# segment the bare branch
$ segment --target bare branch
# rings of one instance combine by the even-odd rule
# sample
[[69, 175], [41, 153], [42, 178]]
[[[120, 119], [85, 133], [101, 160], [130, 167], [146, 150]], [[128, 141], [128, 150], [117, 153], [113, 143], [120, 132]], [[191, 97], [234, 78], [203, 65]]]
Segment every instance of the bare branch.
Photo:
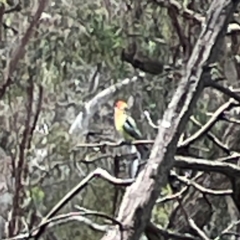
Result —
[[107, 171], [100, 168], [98, 168], [86, 177], [76, 186], [69, 192], [52, 208], [48, 214], [44, 217], [39, 225], [41, 225], [41, 227], [39, 227], [37, 231], [33, 232], [31, 236], [34, 236], [36, 240], [37, 239], [41, 236], [43, 232], [44, 232], [47, 225], [46, 222], [56, 214], [65, 204], [83, 189], [90, 183], [90, 181], [97, 177], [100, 177], [105, 180], [115, 185], [124, 186], [128, 186], [133, 183], [134, 179], [122, 179], [116, 178], [110, 175]]
[[[230, 155], [231, 152], [229, 148], [216, 137], [213, 133], [209, 131], [208, 133], [207, 131], [207, 137], [217, 146], [221, 149], [227, 154]], [[199, 122], [192, 116], [190, 119], [194, 124], [200, 127], [201, 127], [202, 130], [203, 125]]]
[[79, 206], [75, 205], [75, 208], [79, 210], [82, 214], [82, 215], [87, 216], [92, 216], [104, 218], [106, 221], [107, 222], [111, 221], [111, 224], [115, 224], [118, 225], [121, 230], [123, 230], [122, 224], [120, 222], [106, 214], [101, 212], [95, 211], [90, 210]]
[[154, 142], [154, 140], [138, 140], [130, 142], [122, 141], [123, 140], [116, 142], [109, 142], [91, 143], [83, 143], [77, 144], [74, 148], [74, 150], [78, 148], [82, 148], [86, 147], [89, 148], [102, 147], [106, 147], [106, 146], [115, 148], [118, 147], [129, 145], [140, 145], [153, 144]]
[[23, 182], [26, 179], [28, 170], [28, 166], [26, 163], [25, 155], [29, 145], [29, 136], [31, 125], [31, 119], [33, 108], [33, 103], [34, 85], [32, 77], [30, 76], [28, 81], [28, 85], [26, 89], [27, 98], [26, 111], [26, 116], [24, 125], [24, 129], [22, 139], [19, 145], [19, 155], [13, 165], [13, 176], [15, 179], [15, 193], [13, 198], [12, 215], [12, 216], [9, 222], [8, 229], [8, 230], [10, 237], [15, 234], [19, 231], [21, 225], [19, 220], [21, 216], [19, 216], [20, 210], [20, 206], [22, 205], [24, 196], [24, 191]]
[[158, 129], [159, 126], [153, 123], [153, 122], [148, 111], [146, 110], [145, 109], [144, 114], [150, 126], [155, 129]]
[[212, 160], [206, 160], [195, 158], [180, 156], [175, 156], [175, 164], [173, 164], [177, 167], [195, 170], [203, 171], [207, 171], [218, 172], [224, 174], [228, 176], [236, 176], [234, 177], [240, 176], [240, 167], [234, 164], [224, 162], [220, 162]]
[[126, 86], [137, 81], [142, 78], [135, 76], [133, 78], [129, 79], [129, 78], [125, 79], [120, 82], [113, 85], [105, 89], [99, 93], [93, 98], [88, 102], [86, 102], [84, 106], [82, 111], [79, 113], [69, 129], [69, 133], [72, 134], [75, 132], [77, 132], [82, 136], [89, 132], [89, 121], [102, 105], [106, 103], [117, 91], [125, 86]]
[[43, 87], [41, 85], [37, 86], [39, 87], [39, 91], [38, 102], [36, 107], [36, 111], [33, 122], [32, 126], [29, 132], [28, 147], [29, 150], [31, 146], [32, 136], [33, 138], [33, 133], [35, 129], [40, 113], [42, 104], [43, 91]]
[[[160, 189], [166, 185], [169, 172], [174, 164], [174, 156], [177, 149], [177, 145], [179, 138], [183, 131], [195, 105], [204, 87], [204, 80], [208, 74], [204, 70], [206, 66], [216, 60], [220, 41], [224, 35], [230, 17], [236, 8], [239, 1], [221, 0], [213, 0], [208, 12], [209, 16], [206, 19], [206, 23], [202, 25], [202, 30], [198, 40], [193, 50], [188, 62], [184, 68], [182, 78], [174, 95], [164, 114], [163, 119], [159, 127], [157, 136], [148, 161], [145, 167], [139, 174], [135, 181], [126, 191], [119, 209], [118, 219], [124, 226], [128, 227], [123, 233], [123, 240], [134, 240], [139, 239], [142, 233], [145, 229], [150, 219], [151, 215], [152, 209], [160, 193]], [[106, 234], [102, 239], [105, 240], [119, 240], [121, 237], [121, 232], [115, 227]]]
[[42, 224], [36, 227], [32, 230], [26, 233], [20, 234], [12, 238], [3, 239], [6, 240], [24, 240], [32, 238], [36, 235], [33, 234], [38, 231], [41, 227], [46, 226], [47, 229], [51, 228], [55, 226], [63, 224], [68, 223], [71, 221], [76, 221], [85, 223], [88, 226], [92, 229], [95, 230], [102, 232], [106, 232], [109, 227], [111, 226], [107, 225], [100, 225], [93, 222], [89, 219], [83, 216], [90, 215], [92, 214], [86, 214], [82, 212], [69, 212], [71, 213], [63, 214], [59, 215], [49, 219]]
[[206, 188], [197, 183], [193, 180], [182, 176], [177, 175], [176, 173], [172, 171], [171, 174], [171, 175], [175, 176], [178, 180], [185, 184], [189, 186], [192, 186], [199, 191], [204, 194], [217, 195], [230, 195], [234, 192], [233, 191], [229, 189], [225, 190], [214, 190]]
[[4, 85], [0, 86], [0, 99], [2, 98], [5, 93], [7, 89], [13, 82], [11, 75], [12, 75], [16, 68], [18, 61], [23, 58], [25, 48], [28, 43], [31, 36], [33, 32], [34, 28], [37, 24], [41, 16], [41, 15], [45, 8], [48, 2], [48, 0], [42, 0], [40, 1], [39, 2], [39, 6], [36, 12], [33, 16], [33, 19], [22, 38], [19, 44], [13, 52], [12, 56], [5, 71], [4, 81]]
[[204, 240], [210, 240], [210, 238], [208, 238], [208, 237], [204, 232], [204, 231], [199, 228], [193, 220], [194, 219], [188, 218], [188, 222], [191, 228], [196, 231], [199, 236], [200, 237]]
[[183, 205], [181, 200], [179, 200], [179, 203], [182, 210], [186, 219], [187, 219], [189, 225], [198, 235], [202, 240], [210, 240], [210, 238], [208, 238], [208, 236], [199, 228], [191, 217], [189, 217]]
[[217, 82], [211, 79], [209, 79], [208, 78], [207, 83], [208, 86], [213, 88], [219, 91], [233, 99], [234, 99], [240, 103], [240, 96], [236, 93], [232, 91], [228, 88], [225, 88], [225, 87], [221, 85]]
[[203, 127], [190, 137], [182, 142], [179, 147], [186, 147], [192, 144], [197, 140], [204, 136], [214, 125], [219, 119], [220, 121], [220, 117], [223, 113], [223, 112], [228, 110], [232, 108], [233, 107], [237, 106], [240, 104], [236, 104], [234, 99], [230, 99], [230, 100], [222, 105], [213, 115], [210, 119]]
[[161, 235], [162, 236], [166, 239], [181, 240], [196, 240], [196, 237], [192, 236], [186, 236], [185, 234], [175, 233], [168, 230], [161, 228], [163, 227], [157, 226], [151, 222], [146, 226], [145, 233], [148, 238], [149, 239], [153, 240], [157, 240], [161, 239]]
[[[198, 13], [186, 7], [183, 7], [183, 5], [177, 1], [175, 0], [171, 0], [167, 1], [163, 0], [151, 0], [155, 3], [162, 7], [169, 8], [174, 8], [177, 13], [185, 18], [190, 20], [194, 20], [196, 24], [201, 24], [205, 22], [205, 17]], [[235, 26], [237, 25], [233, 23], [228, 24], [227, 33], [230, 34], [235, 32], [239, 32], [239, 26]]]
[[[187, 187], [183, 187], [182, 190], [172, 195], [161, 198], [156, 201], [157, 204], [161, 204], [166, 202], [169, 201], [177, 199], [180, 199], [183, 195], [184, 194], [188, 191], [189, 187], [190, 186], [185, 186]], [[192, 180], [195, 181], [202, 176], [203, 176], [203, 173], [199, 173], [194, 177], [193, 176]]]
[[218, 236], [213, 240], [220, 240], [222, 236], [226, 235], [232, 228], [240, 224], [240, 220], [236, 221], [232, 223], [225, 229], [218, 235], [220, 236]]

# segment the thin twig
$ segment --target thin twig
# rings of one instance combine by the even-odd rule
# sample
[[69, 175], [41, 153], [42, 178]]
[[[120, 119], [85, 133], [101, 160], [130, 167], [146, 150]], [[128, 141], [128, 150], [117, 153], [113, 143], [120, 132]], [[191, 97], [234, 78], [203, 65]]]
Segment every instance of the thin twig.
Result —
[[179, 205], [189, 225], [198, 235], [202, 240], [210, 240], [210, 239], [204, 232], [204, 231], [199, 228], [194, 221], [190, 216], [188, 216], [187, 212], [184, 207], [181, 200], [179, 200]]
[[240, 220], [239, 220], [235, 222], [233, 222], [225, 229], [213, 240], [220, 240], [222, 236], [227, 234], [232, 228], [240, 224]]
[[204, 136], [214, 125], [219, 119], [221, 115], [222, 115], [224, 111], [231, 109], [231, 108], [240, 105], [235, 103], [235, 100], [231, 99], [229, 101], [224, 104], [218, 109], [204, 126], [190, 137], [185, 140], [181, 143], [179, 147], [186, 147], [192, 144], [197, 140]]
[[154, 140], [138, 140], [130, 142], [122, 141], [122, 140], [118, 142], [109, 142], [91, 143], [81, 143], [76, 145], [73, 150], [75, 150], [79, 148], [85, 148], [83, 147], [89, 148], [102, 147], [106, 147], [106, 146], [114, 148], [123, 146], [134, 145], [138, 145], [153, 144], [154, 142]]
[[[210, 131], [208, 133], [207, 131], [207, 136], [215, 145], [221, 149], [222, 149], [222, 151], [229, 155], [231, 154], [231, 152], [229, 148], [223, 143]], [[192, 116], [190, 119], [195, 125], [201, 127], [202, 129], [203, 125]]]
[[233, 192], [233, 191], [229, 189], [223, 190], [215, 190], [209, 189], [204, 187], [192, 180], [182, 176], [177, 175], [177, 174], [172, 171], [171, 174], [172, 175], [175, 177], [180, 181], [188, 186], [192, 186], [197, 190], [204, 194], [217, 195], [223, 195], [223, 196], [227, 195], [231, 195]]
[[76, 186], [61, 199], [49, 212], [42, 220], [40, 224], [42, 226], [36, 232], [32, 233], [32, 236], [34, 236], [36, 240], [41, 236], [47, 226], [46, 222], [56, 214], [65, 204], [83, 189], [94, 179], [97, 177], [100, 177], [111, 183], [115, 185], [124, 186], [128, 186], [134, 182], [134, 179], [124, 179], [116, 178], [109, 174], [107, 171], [100, 168], [97, 168], [96, 170], [91, 173], [86, 177]]
[[4, 82], [4, 83], [0, 88], [0, 99], [3, 97], [7, 89], [13, 82], [12, 77], [11, 77], [15, 70], [17, 65], [18, 61], [24, 57], [24, 52], [26, 45], [27, 45], [34, 30], [34, 28], [37, 24], [41, 16], [41, 15], [45, 8], [48, 2], [48, 0], [41, 0], [40, 2], [39, 0], [39, 5], [37, 10], [35, 14], [33, 15], [33, 19], [22, 38], [19, 44], [15, 50], [14, 50], [10, 60], [5, 71]]
[[219, 91], [228, 96], [229, 96], [229, 97], [234, 99], [240, 103], [240, 96], [236, 93], [232, 91], [228, 88], [225, 88], [225, 87], [221, 85], [217, 82], [211, 79], [209, 79], [208, 78], [207, 83], [208, 86], [213, 88]]
[[229, 163], [225, 162], [221, 162], [212, 160], [200, 159], [191, 157], [181, 156], [175, 156], [175, 167], [187, 169], [202, 171], [207, 171], [207, 172], [211, 171], [214, 172], [218, 172], [226, 175], [227, 176], [236, 176], [234, 177], [240, 176], [240, 167], [234, 164]]

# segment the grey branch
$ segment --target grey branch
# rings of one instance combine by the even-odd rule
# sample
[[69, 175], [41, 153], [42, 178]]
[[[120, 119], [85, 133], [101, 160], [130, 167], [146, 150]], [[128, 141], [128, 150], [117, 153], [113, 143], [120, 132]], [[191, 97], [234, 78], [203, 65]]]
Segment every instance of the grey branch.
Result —
[[184, 147], [189, 146], [189, 145], [194, 143], [197, 140], [206, 134], [214, 125], [219, 119], [220, 121], [220, 117], [223, 113], [223, 112], [228, 110], [235, 106], [239, 105], [237, 104], [236, 104], [234, 99], [230, 99], [230, 100], [222, 105], [213, 115], [210, 119], [203, 127], [190, 137], [182, 142], [180, 146], [180, 147]]
[[119, 210], [117, 220], [121, 222], [126, 229], [123, 233], [116, 227], [108, 231], [102, 240], [120, 240], [122, 235], [122, 240], [138, 240], [145, 229], [150, 219], [153, 207], [160, 193], [160, 189], [166, 185], [169, 172], [174, 164], [174, 156], [177, 148], [177, 144], [180, 136], [184, 130], [198, 99], [204, 87], [204, 80], [208, 76], [204, 69], [210, 64], [216, 61], [219, 45], [222, 41], [221, 40], [225, 34], [229, 19], [236, 8], [239, 1], [221, 0], [213, 0], [210, 7], [206, 21], [202, 26], [202, 30], [198, 40], [193, 50], [188, 62], [184, 68], [182, 78], [174, 95], [164, 114], [163, 119], [159, 127], [157, 136], [151, 152], [150, 157], [145, 167], [139, 174], [135, 181], [131, 186], [127, 188], [122, 200]]
[[218, 236], [213, 240], [220, 240], [222, 236], [223, 236], [230, 232], [231, 229], [236, 226], [240, 224], [240, 220], [233, 222], [225, 229], [218, 235], [220, 236]]
[[228, 176], [240, 176], [240, 167], [234, 164], [223, 162], [216, 161], [212, 160], [207, 160], [189, 157], [181, 156], [175, 156], [175, 164], [174, 164], [176, 167], [189, 169], [203, 171], [207, 171], [218, 172], [224, 174]]
[[[94, 179], [98, 177], [100, 177], [105, 180], [115, 185], [126, 186], [128, 186], [133, 183], [134, 179], [122, 179], [114, 177], [105, 170], [101, 169], [102, 168], [97, 168], [96, 170], [91, 173], [86, 177], [76, 186], [61, 199], [49, 212], [42, 220], [36, 229], [29, 234], [28, 238], [35, 237], [35, 239], [38, 239], [43, 233], [47, 227], [49, 223], [49, 219], [53, 218], [62, 207], [64, 207], [69, 201], [71, 199], [83, 189]], [[15, 239], [17, 238], [13, 238], [11, 239]], [[116, 222], [118, 222], [117, 219]]]
[[165, 239], [182, 240], [194, 240], [197, 238], [192, 236], [179, 233], [177, 233], [164, 229], [161, 227], [157, 226], [151, 222], [147, 225], [147, 226], [145, 230], [145, 234], [149, 240], [157, 240], [161, 239], [161, 236], [165, 237], [163, 238]]
[[176, 177], [179, 181], [187, 185], [188, 186], [192, 186], [199, 191], [204, 194], [217, 195], [230, 195], [234, 192], [233, 191], [229, 189], [223, 190], [215, 190], [206, 188], [197, 183], [193, 180], [182, 176], [177, 175], [176, 173], [172, 171], [171, 174], [172, 175]]
[[[167, 8], [173, 8], [179, 14], [185, 18], [188, 19], [194, 20], [196, 23], [201, 24], [205, 22], [205, 17], [198, 13], [182, 5], [182, 4], [175, 0], [171, 0], [167, 1], [163, 0], [151, 0], [154, 2], [158, 4], [159, 6]], [[230, 23], [229, 25], [228, 23], [227, 34], [235, 33], [240, 31], [240, 27], [238, 24], [234, 23]]]
[[123, 87], [135, 82], [140, 78], [136, 76], [132, 77], [134, 78], [127, 78], [118, 83], [115, 84], [105, 89], [99, 93], [93, 98], [88, 102], [86, 102], [84, 106], [82, 111], [79, 113], [69, 129], [69, 133], [72, 134], [76, 132], [81, 135], [86, 135], [84, 134], [88, 133], [90, 120], [93, 116], [100, 108], [100, 107], [108, 101], [119, 89], [123, 88]]

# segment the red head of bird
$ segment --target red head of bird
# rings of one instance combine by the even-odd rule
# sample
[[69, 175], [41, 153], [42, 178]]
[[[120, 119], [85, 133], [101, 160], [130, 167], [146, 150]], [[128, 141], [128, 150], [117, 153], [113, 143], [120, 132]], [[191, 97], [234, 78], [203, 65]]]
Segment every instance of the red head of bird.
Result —
[[121, 100], [118, 100], [115, 104], [115, 110], [125, 110], [127, 107], [128, 109], [128, 107], [127, 103]]

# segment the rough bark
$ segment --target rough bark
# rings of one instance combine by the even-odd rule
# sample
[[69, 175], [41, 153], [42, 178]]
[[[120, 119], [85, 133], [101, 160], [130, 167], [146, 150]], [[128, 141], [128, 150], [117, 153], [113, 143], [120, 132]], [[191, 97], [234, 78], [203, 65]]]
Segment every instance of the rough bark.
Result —
[[162, 187], [166, 185], [168, 174], [174, 163], [174, 157], [178, 140], [180, 135], [183, 131], [194, 107], [204, 87], [204, 80], [208, 76], [204, 69], [207, 65], [215, 60], [217, 55], [217, 47], [226, 30], [229, 20], [239, 1], [221, 0], [214, 0], [211, 5], [205, 24], [203, 24], [201, 33], [183, 73], [182, 79], [173, 98], [164, 114], [163, 119], [159, 127], [158, 133], [149, 159], [147, 164], [143, 170], [138, 176], [135, 182], [127, 189], [122, 201], [117, 218], [123, 225], [123, 229], [115, 227], [108, 231], [106, 235], [101, 239], [108, 240], [112, 239], [116, 240], [121, 239], [135, 240], [139, 239], [141, 234], [144, 230], [151, 217], [151, 212], [153, 207]]

